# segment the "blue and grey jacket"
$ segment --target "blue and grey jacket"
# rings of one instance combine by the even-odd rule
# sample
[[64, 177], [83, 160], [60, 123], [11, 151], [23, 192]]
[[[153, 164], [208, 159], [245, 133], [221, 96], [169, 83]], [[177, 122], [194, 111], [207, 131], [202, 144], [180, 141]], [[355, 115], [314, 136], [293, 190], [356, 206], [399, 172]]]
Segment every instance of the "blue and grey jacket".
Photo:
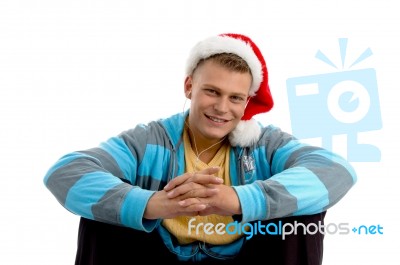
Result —
[[[139, 125], [105, 141], [95, 148], [70, 153], [62, 157], [49, 170], [44, 179], [45, 185], [65, 208], [75, 214], [90, 219], [149, 232], [158, 229], [167, 247], [182, 260], [200, 260], [207, 254], [219, 258], [226, 258], [237, 254], [243, 242], [244, 238], [227, 245], [213, 246], [202, 243], [182, 246], [176, 245], [176, 241], [161, 224], [161, 220], [148, 220], [143, 217], [148, 200], [156, 191], [160, 190], [172, 179], [183, 174], [185, 169], [184, 152], [182, 137], [186, 113], [180, 113], [165, 119]], [[262, 127], [262, 134], [256, 145], [246, 148], [232, 147], [230, 152], [230, 167], [231, 183], [239, 198], [242, 210], [241, 222], [245, 223], [257, 220], [264, 220], [295, 215], [305, 215], [318, 213], [326, 210], [335, 204], [346, 194], [356, 181], [356, 175], [351, 165], [339, 156], [326, 150], [301, 143], [292, 136], [273, 126]]]

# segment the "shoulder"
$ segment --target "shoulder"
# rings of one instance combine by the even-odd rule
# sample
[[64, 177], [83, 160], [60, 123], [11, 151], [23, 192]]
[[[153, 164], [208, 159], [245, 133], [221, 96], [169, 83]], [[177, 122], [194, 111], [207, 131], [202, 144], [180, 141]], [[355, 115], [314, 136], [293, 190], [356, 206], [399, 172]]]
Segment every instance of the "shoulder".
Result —
[[260, 137], [259, 144], [265, 144], [272, 141], [287, 142], [291, 141], [292, 140], [297, 140], [293, 135], [289, 133], [282, 130], [281, 128], [271, 124], [272, 125], [263, 126], [261, 129], [261, 133]]
[[183, 114], [177, 114], [166, 118], [161, 118], [157, 120], [151, 121], [147, 123], [141, 123], [132, 128], [122, 132], [119, 136], [128, 142], [154, 143], [154, 144], [162, 142], [163, 143], [171, 141], [175, 143], [175, 139], [180, 138], [182, 131], [184, 120], [181, 116]]

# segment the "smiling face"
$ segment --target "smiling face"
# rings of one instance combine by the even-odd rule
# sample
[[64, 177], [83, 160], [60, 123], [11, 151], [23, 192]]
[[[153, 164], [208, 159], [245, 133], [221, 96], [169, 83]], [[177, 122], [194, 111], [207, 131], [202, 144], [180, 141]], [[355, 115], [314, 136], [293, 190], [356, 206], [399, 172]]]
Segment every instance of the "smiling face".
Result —
[[252, 80], [252, 75], [248, 72], [241, 72], [230, 69], [212, 60], [208, 60], [201, 62], [192, 75], [186, 78], [185, 83], [185, 93], [191, 100], [191, 104], [189, 118], [189, 125], [192, 132], [194, 133], [196, 140], [206, 145], [216, 143], [231, 132], [236, 126], [243, 116], [247, 101]]

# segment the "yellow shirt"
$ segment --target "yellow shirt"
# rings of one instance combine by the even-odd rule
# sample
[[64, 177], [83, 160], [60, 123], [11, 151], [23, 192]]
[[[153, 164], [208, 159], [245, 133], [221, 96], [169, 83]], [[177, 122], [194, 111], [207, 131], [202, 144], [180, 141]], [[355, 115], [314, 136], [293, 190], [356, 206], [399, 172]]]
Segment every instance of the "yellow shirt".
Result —
[[[223, 216], [212, 214], [214, 215], [202, 216], [180, 216], [175, 218], [163, 220], [162, 224], [171, 234], [175, 236], [180, 244], [188, 244], [197, 241], [218, 245], [231, 243], [243, 235], [239, 234], [232, 234], [217, 232], [216, 224], [221, 223], [226, 225], [234, 221], [231, 216]], [[197, 156], [191, 147], [187, 129], [184, 129], [184, 139], [183, 137], [185, 154], [186, 172], [195, 172], [213, 166], [218, 166], [220, 169], [218, 173], [218, 177], [223, 178], [225, 185], [230, 185], [229, 162], [230, 144], [224, 144], [218, 151], [212, 160], [207, 164], [197, 158]], [[208, 223], [213, 224], [212, 229], [208, 230], [203, 226]], [[191, 229], [189, 232], [189, 221], [194, 218], [196, 219], [191, 221]]]

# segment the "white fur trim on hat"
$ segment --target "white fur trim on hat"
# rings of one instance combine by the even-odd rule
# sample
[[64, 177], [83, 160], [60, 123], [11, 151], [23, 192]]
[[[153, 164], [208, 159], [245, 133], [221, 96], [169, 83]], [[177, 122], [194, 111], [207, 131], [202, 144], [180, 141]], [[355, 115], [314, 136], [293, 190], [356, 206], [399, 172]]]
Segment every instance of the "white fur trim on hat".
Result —
[[241, 120], [235, 128], [229, 135], [229, 140], [232, 146], [234, 146], [247, 147], [252, 145], [258, 141], [261, 133], [261, 128], [257, 121], [253, 119], [249, 119], [251, 120]]
[[213, 55], [223, 53], [231, 53], [235, 54], [239, 56], [246, 61], [250, 68], [253, 80], [249, 93], [250, 96], [254, 96], [258, 90], [263, 79], [263, 74], [262, 65], [251, 46], [243, 40], [236, 39], [232, 37], [228, 36], [212, 36], [200, 42], [192, 48], [186, 66], [186, 75], [191, 75], [201, 59], [205, 59]]

